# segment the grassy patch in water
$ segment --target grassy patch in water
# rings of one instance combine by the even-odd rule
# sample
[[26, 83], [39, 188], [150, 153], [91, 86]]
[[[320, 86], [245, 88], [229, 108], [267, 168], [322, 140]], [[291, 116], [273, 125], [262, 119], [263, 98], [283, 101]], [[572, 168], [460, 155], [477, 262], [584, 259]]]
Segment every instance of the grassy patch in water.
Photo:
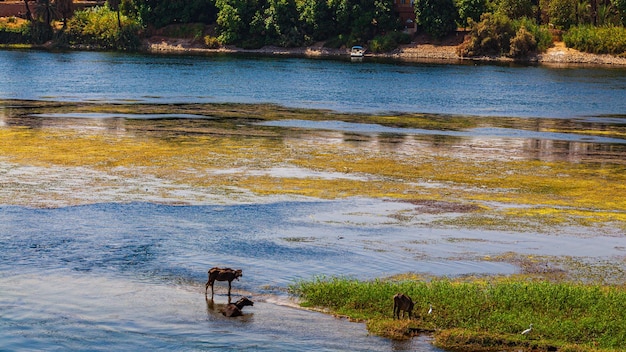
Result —
[[[497, 278], [465, 280], [434, 279], [428, 282], [409, 280], [388, 280], [360, 281], [347, 278], [317, 278], [312, 281], [302, 281], [291, 286], [291, 292], [301, 297], [303, 306], [324, 309], [332, 313], [367, 322], [368, 330], [375, 334], [395, 339], [409, 338], [414, 332], [427, 331], [434, 332], [436, 344], [444, 349], [464, 351], [500, 351], [504, 350], [527, 351], [615, 351], [622, 350], [626, 335], [626, 288], [615, 286], [585, 285], [573, 283], [557, 283], [516, 278]], [[392, 318], [393, 295], [399, 292], [409, 295], [415, 303], [414, 319], [396, 320]], [[527, 335], [519, 334], [533, 323], [533, 331]], [[427, 313], [431, 303], [433, 307], [432, 315]]]

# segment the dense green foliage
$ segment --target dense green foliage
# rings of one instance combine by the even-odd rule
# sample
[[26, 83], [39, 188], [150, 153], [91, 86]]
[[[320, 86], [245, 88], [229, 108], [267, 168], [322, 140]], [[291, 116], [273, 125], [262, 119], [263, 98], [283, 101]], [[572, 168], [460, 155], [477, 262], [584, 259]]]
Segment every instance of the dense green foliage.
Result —
[[[364, 44], [371, 52], [384, 52], [392, 50], [400, 44], [410, 42], [411, 38], [400, 31], [403, 27], [394, 8], [394, 0], [107, 0], [106, 4], [117, 16], [117, 29], [111, 27], [111, 13], [78, 11], [70, 22], [73, 10], [72, 0], [39, 0], [32, 5], [33, 19], [29, 28], [0, 28], [0, 42], [5, 43], [23, 42], [43, 43], [54, 38], [51, 20], [53, 16], [64, 21], [63, 26], [56, 38], [71, 45], [83, 44], [110, 49], [130, 49], [139, 47], [139, 34], [156, 32], [165, 36], [163, 28], [193, 29], [193, 33], [175, 34], [204, 41], [211, 48], [229, 44], [247, 48], [257, 48], [267, 45], [286, 47], [306, 46], [321, 40], [326, 47], [338, 48]], [[567, 45], [587, 52], [622, 54], [623, 25], [626, 20], [626, 0], [416, 0], [415, 10], [418, 33], [425, 33], [439, 40], [456, 31], [458, 26], [470, 29], [470, 35], [459, 51], [460, 56], [505, 56], [520, 58], [545, 50], [552, 44], [547, 28], [559, 29], [554, 35], [560, 36], [564, 30]]]
[[457, 29], [456, 22], [458, 17], [458, 13], [453, 0], [417, 0], [415, 7], [416, 19], [419, 26], [427, 33], [435, 38], [442, 38]]
[[596, 27], [587, 25], [572, 27], [567, 33], [563, 35], [563, 40], [567, 46], [578, 50], [600, 54], [605, 54], [626, 55], [626, 28], [616, 26]]
[[573, 25], [575, 25], [577, 21], [577, 10], [578, 0], [551, 0], [549, 4], [548, 13], [552, 23], [556, 28], [567, 29]]
[[[456, 282], [440, 279], [429, 282], [411, 281], [372, 281], [364, 282], [343, 278], [319, 279], [308, 282], [301, 282], [291, 287], [292, 291], [302, 298], [304, 307], [326, 307], [335, 313], [366, 320], [370, 328], [402, 323], [392, 319], [393, 295], [399, 292], [409, 295], [415, 303], [414, 312], [417, 317], [409, 327], [415, 329], [436, 330], [438, 334], [450, 329], [460, 329], [466, 334], [486, 334], [498, 337], [498, 343], [521, 344], [531, 337], [537, 346], [581, 346], [610, 349], [622, 348], [626, 337], [626, 291], [621, 288], [563, 283], [516, 281]], [[530, 336], [523, 336], [519, 333], [533, 323], [533, 331]], [[430, 303], [433, 307], [433, 314], [427, 314]]]
[[391, 32], [391, 33], [384, 35], [374, 37], [369, 43], [369, 50], [376, 53], [387, 52], [393, 50], [401, 44], [406, 44], [410, 43], [411, 39], [410, 35], [400, 32]]
[[487, 4], [486, 0], [456, 0], [456, 6], [458, 10], [459, 18], [459, 24], [463, 27], [469, 26], [468, 18], [476, 22], [480, 21], [480, 16], [487, 11]]
[[505, 15], [509, 18], [513, 19], [530, 18], [534, 18], [534, 12], [533, 5], [531, 0], [499, 0], [498, 5], [498, 12]]
[[217, 11], [215, 5], [215, 0], [123, 0], [121, 6], [124, 13], [138, 19], [142, 24], [159, 28], [171, 24], [190, 23], [199, 22], [207, 24], [211, 23], [215, 21]]
[[112, 49], [123, 50], [136, 49], [139, 45], [139, 39], [137, 35], [139, 24], [126, 16], [122, 16], [120, 20], [122, 25], [120, 29], [118, 21], [117, 13], [113, 11], [107, 6], [100, 6], [89, 8], [76, 12], [68, 22], [65, 34], [65, 39], [69, 45], [88, 45], [96, 47], [100, 49]]
[[626, 26], [626, 0], [612, 0], [611, 3], [615, 9], [618, 17], [620, 21], [623, 26]]
[[551, 35], [548, 31], [539, 27], [532, 21], [526, 18], [515, 21], [510, 20], [508, 17], [500, 13], [491, 14], [487, 13], [481, 17], [481, 22], [476, 22], [470, 21], [471, 30], [467, 40], [459, 47], [459, 55], [468, 57], [475, 56], [508, 56], [514, 58], [520, 58], [525, 57], [535, 52], [545, 51], [552, 43]]
[[27, 43], [31, 42], [31, 26], [27, 23], [19, 25], [15, 25], [16, 19], [9, 18], [6, 23], [0, 21], [0, 43], [5, 44], [16, 44]]

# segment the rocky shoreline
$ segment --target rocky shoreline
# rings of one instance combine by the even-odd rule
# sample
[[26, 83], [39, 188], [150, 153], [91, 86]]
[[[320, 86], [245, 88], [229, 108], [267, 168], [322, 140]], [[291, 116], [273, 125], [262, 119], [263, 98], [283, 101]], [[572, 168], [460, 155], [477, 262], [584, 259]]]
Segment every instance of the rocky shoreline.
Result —
[[[258, 49], [244, 49], [233, 46], [227, 46], [215, 49], [206, 48], [202, 44], [190, 39], [181, 39], [162, 37], [151, 37], [144, 41], [143, 50], [150, 53], [159, 54], [206, 54], [235, 53], [319, 58], [320, 57], [349, 57], [349, 50], [326, 48], [320, 43], [308, 47], [286, 48], [268, 46]], [[379, 54], [366, 53], [366, 57], [381, 58], [403, 61], [449, 63], [456, 63], [472, 61], [503, 62], [515, 62], [511, 59], [503, 57], [484, 57], [462, 58], [457, 53], [458, 43], [440, 45], [431, 43], [412, 43], [400, 47], [392, 52]], [[563, 65], [596, 65], [620, 67], [626, 66], [626, 57], [592, 54], [565, 47], [564, 42], [556, 42], [554, 46], [543, 53], [528, 58], [521, 63], [535, 63], [558, 66]]]

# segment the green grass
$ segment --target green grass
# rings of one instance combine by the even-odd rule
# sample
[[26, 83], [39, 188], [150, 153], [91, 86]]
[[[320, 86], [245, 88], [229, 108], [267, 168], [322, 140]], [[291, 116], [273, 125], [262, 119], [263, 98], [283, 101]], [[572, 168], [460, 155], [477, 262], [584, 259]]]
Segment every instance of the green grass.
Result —
[[[396, 281], [390, 280], [360, 281], [347, 278], [317, 278], [311, 281], [302, 281], [291, 286], [291, 292], [301, 297], [304, 307], [325, 308], [334, 314], [343, 315], [356, 320], [366, 321], [370, 333], [396, 339], [409, 337], [412, 331], [435, 331], [436, 345], [447, 349], [469, 351], [488, 351], [514, 348], [518, 350], [548, 350], [556, 348], [566, 351], [612, 351], [623, 350], [626, 339], [626, 291], [623, 287], [558, 283], [519, 279], [500, 279], [461, 281], [437, 279], [428, 282], [410, 280]], [[392, 296], [399, 292], [407, 294], [415, 301], [414, 319], [396, 320], [392, 318]], [[519, 334], [532, 323], [534, 329], [528, 336]], [[430, 303], [434, 308], [433, 314], [426, 314]]]

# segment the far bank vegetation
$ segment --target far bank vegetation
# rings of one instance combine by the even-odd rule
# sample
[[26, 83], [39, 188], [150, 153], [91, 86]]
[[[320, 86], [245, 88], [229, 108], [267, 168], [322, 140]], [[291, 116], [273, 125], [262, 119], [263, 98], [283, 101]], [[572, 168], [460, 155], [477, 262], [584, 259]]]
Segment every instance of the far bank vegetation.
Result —
[[143, 37], [157, 34], [192, 39], [199, 45], [211, 48], [230, 45], [246, 48], [258, 48], [269, 45], [283, 47], [302, 47], [322, 42], [326, 47], [339, 48], [364, 44], [371, 52], [388, 52], [413, 40], [415, 34], [430, 38], [434, 44], [442, 43], [452, 34], [467, 33], [465, 41], [458, 49], [459, 55], [468, 57], [481, 56], [502, 56], [521, 58], [546, 50], [554, 40], [563, 40], [568, 47], [594, 53], [626, 55], [626, 0], [415, 0], [415, 22], [401, 22], [394, 6], [394, 0], [191, 0], [107, 0], [100, 6], [76, 10], [74, 0], [38, 0], [23, 11], [23, 19], [13, 17], [0, 21], [0, 44], [40, 44], [48, 42], [61, 47], [137, 50]]

